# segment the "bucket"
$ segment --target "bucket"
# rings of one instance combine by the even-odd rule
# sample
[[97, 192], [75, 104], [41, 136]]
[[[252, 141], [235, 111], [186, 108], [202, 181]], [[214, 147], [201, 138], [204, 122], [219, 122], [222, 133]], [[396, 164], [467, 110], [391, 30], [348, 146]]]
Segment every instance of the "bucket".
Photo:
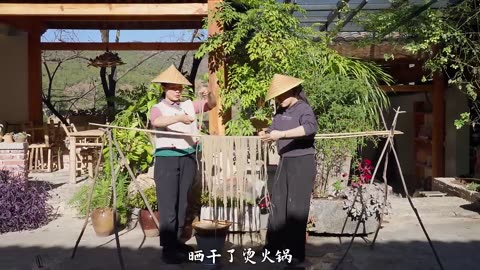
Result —
[[214, 266], [220, 264], [221, 257], [215, 257], [215, 263], [213, 262], [214, 258], [207, 258], [207, 256], [212, 255], [212, 250], [216, 250], [215, 254], [222, 255], [225, 244], [225, 242], [231, 222], [227, 221], [220, 221], [203, 220], [192, 223], [192, 225], [195, 230], [195, 236], [197, 243], [198, 248], [205, 256], [203, 262], [203, 264], [210, 266]]

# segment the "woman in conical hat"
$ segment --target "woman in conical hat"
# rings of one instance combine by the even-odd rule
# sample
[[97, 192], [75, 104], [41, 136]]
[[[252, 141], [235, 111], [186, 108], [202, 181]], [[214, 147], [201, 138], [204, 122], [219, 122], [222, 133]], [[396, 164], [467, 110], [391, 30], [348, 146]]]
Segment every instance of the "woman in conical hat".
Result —
[[266, 96], [266, 100], [275, 99], [279, 107], [273, 119], [272, 125], [266, 131], [259, 134], [265, 142], [276, 142], [280, 159], [275, 178], [268, 186], [271, 198], [271, 204], [267, 235], [267, 243], [265, 248], [269, 250], [271, 254], [288, 249], [293, 258], [291, 264], [298, 264], [304, 261], [305, 255], [306, 226], [309, 213], [310, 199], [316, 174], [316, 168], [314, 138], [318, 128], [316, 117], [306, 98], [301, 86], [302, 80], [294, 77], [277, 74], [274, 76]]
[[[196, 163], [197, 139], [187, 136], [156, 135], [155, 144], [155, 155], [154, 177], [156, 185], [160, 227], [160, 243], [163, 248], [163, 258], [166, 263], [173, 264], [180, 263], [186, 259], [186, 253], [193, 249], [180, 241], [180, 237], [183, 231], [187, 206], [187, 196], [195, 178], [197, 165]], [[181, 100], [183, 87], [192, 84], [172, 65], [151, 81], [162, 85], [163, 91], [162, 98], [159, 103], [153, 106], [151, 110], [150, 120], [153, 127], [159, 130], [191, 134], [200, 134], [196, 121], [196, 114], [203, 111], [207, 111], [216, 106], [215, 96], [204, 87], [198, 92], [205, 98], [199, 101]]]

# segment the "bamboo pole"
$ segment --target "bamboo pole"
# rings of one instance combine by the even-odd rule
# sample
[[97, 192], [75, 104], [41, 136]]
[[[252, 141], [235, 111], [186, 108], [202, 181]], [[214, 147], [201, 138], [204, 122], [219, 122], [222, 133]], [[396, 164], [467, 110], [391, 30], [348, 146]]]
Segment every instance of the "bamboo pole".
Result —
[[[333, 133], [319, 134], [315, 135], [315, 139], [332, 139], [351, 138], [362, 137], [377, 136], [381, 136], [386, 137], [393, 133], [389, 131], [365, 131], [363, 132], [355, 132], [337, 133]], [[218, 136], [222, 135], [202, 135], [196, 134], [182, 133], [167, 131], [161, 131], [149, 129], [144, 129], [123, 127], [119, 126], [102, 124], [94, 123], [89, 123], [89, 125], [103, 127], [108, 128], [112, 128], [130, 130], [145, 132], [153, 134], [160, 134], [177, 136], [184, 137], [193, 137]], [[260, 136], [227, 136], [233, 138], [260, 138]], [[393, 134], [398, 135], [405, 134], [402, 132], [394, 129]]]
[[118, 255], [120, 265], [122, 270], [125, 270], [125, 266], [122, 255], [121, 250], [118, 232], [117, 215], [117, 200], [116, 195], [117, 197], [116, 190], [116, 174], [114, 168], [113, 152], [112, 143], [112, 130], [108, 129], [109, 144], [109, 148], [111, 177], [111, 184], [113, 196], [113, 216], [114, 230], [116, 242], [117, 255]]
[[87, 203], [86, 215], [84, 223], [72, 253], [71, 258], [72, 259], [74, 259], [76, 252], [77, 249], [85, 230], [90, 216], [90, 211], [91, 203], [95, 186], [96, 184], [99, 173], [99, 169], [103, 155], [103, 150], [101, 147], [99, 151], [100, 152], [95, 169], [95, 173], [93, 178], [93, 182], [88, 194]]

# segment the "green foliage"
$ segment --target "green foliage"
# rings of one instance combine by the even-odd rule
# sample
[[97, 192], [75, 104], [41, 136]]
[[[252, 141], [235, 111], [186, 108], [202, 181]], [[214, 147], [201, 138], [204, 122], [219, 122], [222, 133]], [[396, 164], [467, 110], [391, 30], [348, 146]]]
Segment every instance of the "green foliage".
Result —
[[[113, 194], [111, 186], [111, 175], [107, 175], [106, 173], [101, 173], [98, 178], [93, 192], [90, 210], [97, 208], [109, 207], [113, 207]], [[121, 224], [125, 224], [127, 220], [128, 209], [126, 197], [128, 184], [128, 175], [124, 174], [119, 174], [116, 179], [117, 205], [117, 210]], [[81, 215], [85, 217], [88, 205], [88, 194], [92, 184], [89, 182], [80, 187], [75, 193], [73, 197], [70, 199], [69, 204], [75, 207]]]
[[[411, 53], [424, 56], [427, 60], [424, 67], [431, 72], [442, 72], [448, 76], [448, 82], [467, 94], [473, 102], [472, 110], [480, 115], [480, 107], [478, 103], [477, 94], [480, 89], [480, 71], [479, 67], [480, 59], [480, 38], [478, 34], [480, 27], [480, 15], [478, 11], [480, 6], [478, 1], [463, 1], [459, 4], [437, 9], [428, 8], [420, 14], [414, 13], [419, 7], [407, 1], [397, 1], [393, 2], [394, 7], [379, 13], [365, 15], [362, 21], [368, 30], [379, 33], [376, 38], [363, 42], [368, 44], [380, 42], [385, 36], [395, 33], [403, 39], [388, 39], [398, 44], [403, 41], [402, 47]], [[458, 128], [466, 124], [474, 125], [479, 123], [479, 117], [466, 121], [463, 114], [460, 119], [453, 124]]]
[[468, 184], [467, 183], [466, 187], [468, 190], [473, 191], [480, 191], [480, 184], [475, 182], [472, 182]]
[[[368, 122], [378, 123], [378, 111], [386, 106], [388, 102], [385, 94], [377, 86], [377, 79], [389, 82], [390, 77], [377, 66], [341, 56], [327, 46], [328, 38], [322, 33], [317, 32], [310, 28], [301, 27], [299, 20], [292, 15], [293, 11], [304, 12], [297, 5], [278, 3], [272, 0], [264, 1], [236, 1], [232, 4], [227, 2], [220, 4], [219, 9], [213, 20], [225, 22], [225, 31], [210, 38], [203, 44], [197, 53], [196, 57], [203, 57], [208, 53], [219, 61], [226, 58], [229, 67], [228, 74], [228, 85], [219, 84], [221, 88], [222, 104], [224, 110], [235, 108], [238, 115], [226, 124], [226, 132], [230, 135], [252, 135], [255, 131], [249, 118], [270, 119], [273, 108], [264, 105], [264, 99], [272, 77], [276, 73], [286, 74], [299, 77], [305, 80], [304, 87], [308, 94], [321, 90], [318, 86], [325, 76], [332, 74], [357, 80], [364, 85], [363, 89], [369, 89], [355, 102], [362, 102], [367, 112], [365, 116]], [[320, 42], [313, 41], [315, 36]]]
[[454, 124], [456, 128], [456, 129], [460, 129], [467, 124], [470, 123], [470, 113], [466, 112], [460, 114], [460, 119], [458, 119], [454, 120]]
[[[110, 160], [110, 148], [107, 139], [103, 150], [104, 160], [102, 173], [94, 190], [94, 195], [92, 201], [92, 207], [111, 207], [113, 194], [110, 185], [112, 169], [116, 172], [117, 182], [116, 190], [117, 194], [117, 209], [121, 218], [122, 222], [126, 222], [128, 205], [127, 198], [127, 188], [131, 180], [126, 167], [122, 164], [120, 156], [112, 141], [113, 165], [113, 169]], [[152, 85], [148, 88], [144, 85], [139, 85], [131, 95], [122, 96], [122, 110], [115, 116], [115, 120], [110, 124], [124, 127], [144, 129], [148, 127], [150, 110], [159, 100], [161, 91], [158, 85]], [[146, 171], [153, 161], [153, 146], [150, 135], [139, 131], [119, 129], [113, 129], [112, 132], [116, 139], [129, 164], [130, 167], [135, 175]], [[89, 187], [85, 184], [77, 192], [74, 196], [71, 202], [79, 210], [80, 214], [85, 214], [87, 206], [88, 191]]]
[[343, 189], [342, 182], [338, 180], [333, 184], [333, 187], [335, 191], [336, 193], [337, 191], [337, 193], [342, 191]]
[[[153, 211], [157, 211], [158, 209], [156, 193], [156, 189], [155, 187], [151, 187], [144, 190], [143, 191], [145, 195], [147, 200]], [[147, 207], [140, 193], [141, 192], [136, 192], [135, 195], [130, 198], [129, 203], [129, 207], [132, 208], [147, 209]]]
[[[153, 161], [153, 147], [151, 135], [141, 131], [118, 129], [114, 129], [113, 133], [116, 138], [119, 145], [135, 175], [142, 172], [146, 171]], [[148, 127], [150, 110], [159, 101], [161, 91], [158, 85], [152, 84], [148, 89], [145, 85], [141, 85], [136, 88], [137, 96], [131, 101], [134, 101], [116, 115], [112, 125], [130, 128], [135, 128], [144, 129]], [[120, 158], [117, 154], [114, 147], [116, 159], [114, 159], [116, 166], [120, 166]], [[104, 150], [105, 160], [109, 161], [109, 151], [107, 147]], [[110, 164], [109, 162], [104, 162], [104, 169], [108, 171]]]

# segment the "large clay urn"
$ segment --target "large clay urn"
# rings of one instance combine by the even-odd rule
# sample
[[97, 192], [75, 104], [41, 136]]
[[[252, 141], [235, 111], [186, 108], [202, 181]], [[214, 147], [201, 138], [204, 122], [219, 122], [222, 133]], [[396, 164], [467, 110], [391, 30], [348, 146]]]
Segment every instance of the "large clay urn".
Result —
[[[95, 209], [94, 209], [91, 216], [92, 220], [92, 224], [97, 236], [104, 237], [108, 236], [114, 233], [113, 210], [113, 208], [97, 208]], [[117, 221], [118, 219], [118, 214], [117, 216]]]
[[[159, 229], [158, 229], [152, 216], [148, 210], [142, 209], [140, 212], [140, 217], [139, 221], [142, 229], [146, 237], [155, 237], [159, 235]], [[154, 213], [155, 217], [159, 220], [159, 212], [157, 211], [152, 212]]]

